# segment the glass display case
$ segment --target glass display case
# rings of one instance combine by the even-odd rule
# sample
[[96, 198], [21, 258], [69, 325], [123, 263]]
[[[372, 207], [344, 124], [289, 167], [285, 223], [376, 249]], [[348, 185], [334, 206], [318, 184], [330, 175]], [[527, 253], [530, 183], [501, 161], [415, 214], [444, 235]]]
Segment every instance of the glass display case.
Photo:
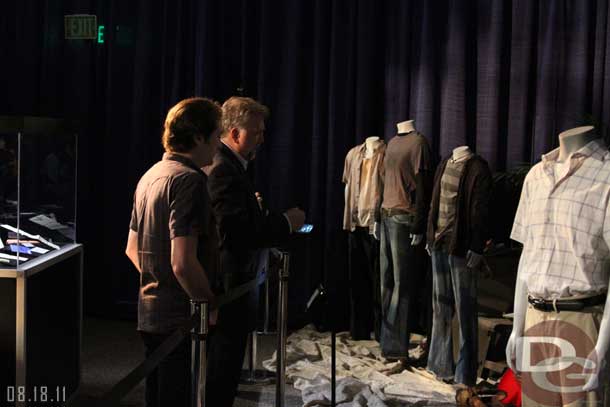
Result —
[[82, 328], [82, 246], [76, 243], [76, 221], [77, 135], [60, 120], [30, 117], [0, 117], [0, 333], [0, 355], [6, 363], [0, 373], [0, 382], [10, 389], [22, 389], [23, 396], [14, 400], [10, 393], [0, 393], [0, 405], [25, 406], [27, 400], [35, 400], [40, 389], [57, 389], [62, 398], [55, 404], [62, 404], [75, 394], [80, 383]]
[[70, 244], [76, 243], [75, 229], [76, 221], [77, 135], [59, 120], [29, 117], [0, 117], [0, 268], [18, 268], [31, 260], [46, 256]]

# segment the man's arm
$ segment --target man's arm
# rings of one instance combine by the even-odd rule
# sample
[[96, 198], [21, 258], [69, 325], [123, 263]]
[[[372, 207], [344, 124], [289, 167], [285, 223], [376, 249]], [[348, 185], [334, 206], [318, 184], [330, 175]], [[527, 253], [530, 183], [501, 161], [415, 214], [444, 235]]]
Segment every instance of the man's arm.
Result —
[[171, 240], [171, 264], [173, 272], [181, 286], [192, 300], [207, 300], [210, 304], [210, 308], [215, 308], [215, 297], [210, 287], [209, 281], [205, 272], [196, 255], [197, 251], [197, 237], [191, 236], [180, 236]]
[[141, 273], [140, 264], [139, 266], [138, 245], [137, 233], [130, 228], [129, 232], [126, 250], [125, 249], [125, 253], [130, 260], [139, 272]]

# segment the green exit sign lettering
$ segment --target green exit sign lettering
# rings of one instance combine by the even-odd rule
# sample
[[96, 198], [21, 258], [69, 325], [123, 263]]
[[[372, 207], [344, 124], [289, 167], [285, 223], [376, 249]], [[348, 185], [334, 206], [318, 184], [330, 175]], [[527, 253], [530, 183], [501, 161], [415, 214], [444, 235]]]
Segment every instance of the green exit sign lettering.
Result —
[[64, 15], [65, 31], [65, 39], [98, 39], [97, 15], [76, 14], [74, 15]]

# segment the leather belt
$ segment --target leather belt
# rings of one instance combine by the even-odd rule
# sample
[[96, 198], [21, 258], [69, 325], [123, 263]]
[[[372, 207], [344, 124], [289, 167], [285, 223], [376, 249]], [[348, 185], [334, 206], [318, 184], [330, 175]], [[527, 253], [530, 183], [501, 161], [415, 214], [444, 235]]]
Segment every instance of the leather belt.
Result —
[[396, 208], [381, 208], [381, 213], [387, 217], [389, 217], [397, 215], [409, 215], [415, 218], [415, 215], [405, 210]]
[[528, 302], [536, 309], [545, 312], [576, 311], [580, 311], [585, 308], [603, 304], [606, 302], [607, 293], [605, 293], [591, 297], [576, 300], [566, 299], [547, 300], [530, 296], [528, 294]]

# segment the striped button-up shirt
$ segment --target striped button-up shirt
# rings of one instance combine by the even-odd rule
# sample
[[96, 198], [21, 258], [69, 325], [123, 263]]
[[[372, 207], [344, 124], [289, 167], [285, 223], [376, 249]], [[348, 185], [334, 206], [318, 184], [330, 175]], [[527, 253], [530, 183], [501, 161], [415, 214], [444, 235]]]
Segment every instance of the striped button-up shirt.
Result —
[[610, 194], [610, 152], [600, 140], [594, 140], [567, 158], [567, 165], [557, 165], [559, 149], [542, 156], [542, 161], [533, 167], [526, 177], [514, 223], [511, 238], [524, 244], [519, 266], [519, 277], [525, 281], [529, 294], [549, 299], [604, 292], [607, 288], [610, 276], [610, 220], [608, 209]]

